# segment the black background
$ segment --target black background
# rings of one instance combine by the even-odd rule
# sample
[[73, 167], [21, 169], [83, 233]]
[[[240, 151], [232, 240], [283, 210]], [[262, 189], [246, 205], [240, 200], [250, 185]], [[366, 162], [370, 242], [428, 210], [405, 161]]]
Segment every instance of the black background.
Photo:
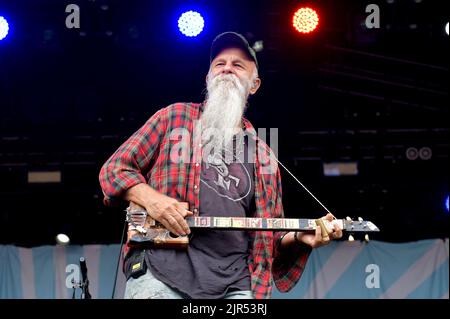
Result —
[[[124, 218], [123, 207], [104, 208], [98, 177], [100, 167], [116, 148], [157, 110], [174, 102], [187, 101], [202, 102], [209, 63], [209, 47], [214, 36], [223, 31], [233, 30], [244, 34], [250, 42], [263, 41], [264, 48], [258, 55], [262, 85], [257, 95], [251, 98], [246, 115], [256, 127], [279, 128], [278, 158], [339, 218], [350, 216], [372, 220], [383, 230], [371, 239], [396, 242], [448, 236], [448, 214], [444, 208], [444, 200], [448, 193], [449, 124], [448, 119], [448, 37], [444, 31], [448, 10], [446, 1], [320, 1], [151, 1], [87, 0], [81, 1], [20, 0], [0, 2], [0, 13], [10, 22], [10, 34], [0, 44], [0, 243], [33, 246], [53, 243], [56, 233], [66, 232], [75, 244], [116, 243], [120, 241]], [[286, 172], [282, 171], [285, 213], [287, 217], [318, 217], [326, 213]], [[176, 28], [177, 17], [187, 8], [200, 10], [205, 16], [206, 29], [198, 38], [187, 39]], [[294, 9], [308, 4], [318, 10], [320, 17], [319, 29], [309, 35], [300, 35], [290, 26]], [[326, 177], [323, 173], [323, 162], [358, 162], [359, 175], [354, 176]], [[28, 184], [28, 171], [61, 171], [62, 181], [56, 184]], [[380, 6], [381, 28], [368, 30], [364, 24], [367, 14], [364, 9], [372, 2]], [[81, 29], [67, 29], [65, 8], [71, 2], [80, 6]], [[432, 149], [431, 159], [407, 160], [406, 150], [411, 147]]]

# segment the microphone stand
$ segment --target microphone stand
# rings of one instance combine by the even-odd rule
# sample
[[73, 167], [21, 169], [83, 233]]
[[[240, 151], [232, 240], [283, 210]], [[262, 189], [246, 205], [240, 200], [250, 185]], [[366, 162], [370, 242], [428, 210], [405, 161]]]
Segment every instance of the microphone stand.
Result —
[[86, 282], [82, 284], [82, 291], [80, 299], [92, 299], [92, 298], [89, 292], [89, 280], [86, 280]]
[[81, 280], [78, 286], [81, 290], [81, 294], [80, 299], [92, 299], [92, 297], [89, 291], [89, 282], [87, 274], [87, 269], [86, 262], [84, 257], [80, 257], [79, 263], [80, 261]]

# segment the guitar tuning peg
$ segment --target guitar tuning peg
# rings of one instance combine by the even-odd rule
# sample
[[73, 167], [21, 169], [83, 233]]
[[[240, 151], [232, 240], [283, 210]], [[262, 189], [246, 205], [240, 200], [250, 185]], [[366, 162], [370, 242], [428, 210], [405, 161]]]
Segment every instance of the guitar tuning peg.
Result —
[[352, 223], [353, 221], [348, 215], [346, 218], [347, 221]]
[[367, 234], [365, 234], [365, 238], [364, 236], [366, 242], [369, 242], [370, 238], [369, 240], [369, 235]]
[[364, 222], [362, 221], [364, 220], [360, 217], [358, 217], [359, 224], [360, 223]]
[[348, 238], [348, 240], [349, 242], [353, 242], [355, 240], [353, 236], [350, 234]]

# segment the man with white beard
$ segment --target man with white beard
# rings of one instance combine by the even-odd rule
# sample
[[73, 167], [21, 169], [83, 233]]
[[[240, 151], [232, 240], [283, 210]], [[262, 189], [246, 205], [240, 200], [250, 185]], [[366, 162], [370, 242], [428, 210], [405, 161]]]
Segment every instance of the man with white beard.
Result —
[[[223, 147], [230, 147], [234, 134], [239, 133], [242, 126], [242, 119], [249, 94], [254, 94], [259, 88], [261, 81], [258, 77], [257, 68], [250, 69], [251, 65], [245, 67], [245, 55], [242, 57], [242, 51], [237, 48], [226, 48], [221, 53], [220, 57], [214, 60], [207, 77], [207, 94], [204, 111], [201, 116], [199, 127], [202, 131], [204, 139], [208, 139], [208, 131], [210, 136], [209, 143], [212, 150], [216, 149], [220, 151]], [[226, 63], [225, 59], [234, 59], [241, 63], [232, 62]], [[234, 70], [232, 68], [232, 63], [236, 66]]]
[[[227, 298], [231, 299], [256, 298], [270, 298], [274, 282], [281, 292], [290, 290], [299, 280], [311, 249], [329, 243], [322, 238], [320, 226], [313, 234], [298, 232], [229, 231], [207, 229], [190, 229], [185, 219], [190, 216], [211, 217], [245, 217], [284, 218], [281, 196], [281, 179], [278, 167], [271, 161], [267, 170], [263, 155], [270, 152], [269, 147], [256, 136], [255, 130], [248, 120], [243, 117], [249, 96], [255, 94], [261, 85], [256, 54], [242, 35], [234, 32], [225, 32], [216, 37], [211, 45], [210, 67], [207, 77], [207, 95], [203, 104], [176, 103], [158, 111], [111, 156], [102, 167], [99, 178], [107, 205], [121, 199], [144, 208], [150, 216], [176, 236], [191, 236], [187, 250], [148, 248], [144, 249], [126, 249], [124, 271], [127, 278], [125, 298], [158, 298], [169, 299], [192, 298]], [[331, 238], [340, 238], [343, 234], [336, 225]], [[333, 217], [329, 214], [323, 218], [330, 221]], [[188, 203], [188, 209], [183, 204]]]

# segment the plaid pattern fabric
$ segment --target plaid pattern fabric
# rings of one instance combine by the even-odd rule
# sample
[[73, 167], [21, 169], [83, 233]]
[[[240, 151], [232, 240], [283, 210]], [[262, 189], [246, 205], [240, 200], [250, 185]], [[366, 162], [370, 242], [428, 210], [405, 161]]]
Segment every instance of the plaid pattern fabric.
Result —
[[[200, 204], [199, 198], [202, 145], [196, 142], [196, 138], [193, 133], [195, 123], [200, 117], [204, 104], [184, 103], [176, 103], [158, 111], [111, 156], [102, 167], [99, 178], [104, 195], [104, 201], [107, 206], [121, 198], [128, 189], [140, 183], [146, 183], [159, 192], [183, 202], [188, 202], [191, 211], [198, 213]], [[291, 253], [279, 251], [277, 244], [284, 232], [250, 232], [252, 242], [249, 260], [252, 290], [255, 298], [270, 298], [274, 281], [280, 291], [285, 292], [291, 289], [299, 280], [308, 257], [310, 249], [299, 250], [293, 259]], [[283, 217], [282, 195], [280, 171], [275, 164], [275, 169], [270, 169], [268, 154], [271, 150], [257, 135], [251, 123], [244, 118], [245, 127], [256, 143], [255, 184], [256, 217], [279, 218]]]

